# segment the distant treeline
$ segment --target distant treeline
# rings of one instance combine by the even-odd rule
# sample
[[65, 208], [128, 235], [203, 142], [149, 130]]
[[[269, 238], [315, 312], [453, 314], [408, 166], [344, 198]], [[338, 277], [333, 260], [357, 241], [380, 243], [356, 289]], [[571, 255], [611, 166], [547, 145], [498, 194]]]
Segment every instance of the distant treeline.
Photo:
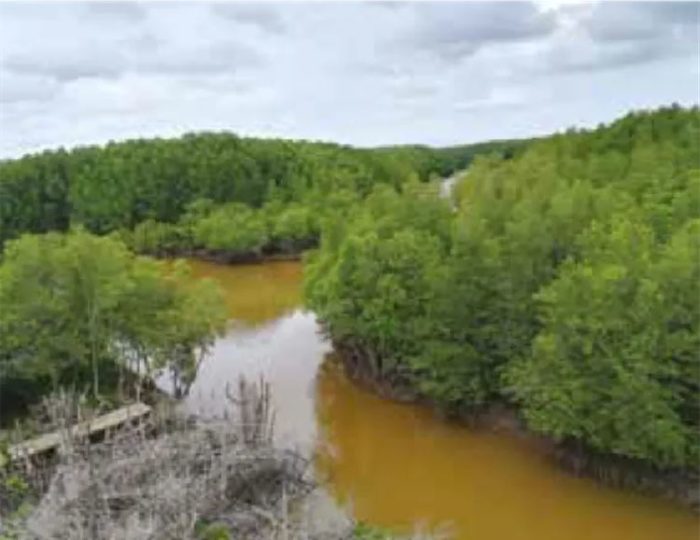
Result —
[[476, 159], [456, 189], [457, 212], [437, 197], [377, 186], [358, 208], [337, 216], [334, 224], [324, 227], [320, 249], [313, 254], [306, 269], [306, 297], [355, 371], [394, 387], [408, 387], [447, 410], [460, 413], [479, 411], [496, 402], [518, 405], [529, 427], [562, 442], [662, 468], [675, 467], [698, 469], [700, 458], [700, 111], [674, 106], [651, 112], [637, 112], [594, 130], [573, 130], [536, 141], [512, 160], [493, 156]]
[[426, 181], [433, 175], [443, 176], [466, 166], [477, 153], [496, 151], [511, 154], [519, 143], [508, 141], [436, 149], [422, 146], [389, 147], [378, 149], [360, 149], [326, 143], [265, 139], [243, 138], [227, 133], [188, 134], [178, 139], [131, 140], [102, 146], [50, 151], [0, 162], [0, 243], [26, 232], [64, 231], [72, 225], [81, 225], [91, 232], [101, 234], [121, 229], [132, 230], [141, 222], [176, 223], [191, 209], [193, 201], [204, 200], [213, 205], [240, 203], [236, 208], [258, 208], [269, 202], [285, 205], [294, 203], [318, 207], [325, 203], [326, 196], [343, 192], [363, 197], [379, 182], [397, 187], [410, 180]]

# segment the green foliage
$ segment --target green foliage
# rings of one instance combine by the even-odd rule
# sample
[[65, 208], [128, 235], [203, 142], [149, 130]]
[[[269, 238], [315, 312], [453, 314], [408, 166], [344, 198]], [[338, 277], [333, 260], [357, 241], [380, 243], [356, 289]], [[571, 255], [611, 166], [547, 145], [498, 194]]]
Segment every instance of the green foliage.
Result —
[[457, 212], [444, 214], [437, 197], [409, 180], [400, 185], [401, 196], [390, 189], [376, 189], [352, 214], [324, 224], [320, 249], [310, 257], [306, 275], [306, 298], [338, 343], [376, 377], [400, 378], [448, 410], [472, 409], [503, 400], [520, 403], [530, 427], [559, 439], [575, 439], [601, 451], [649, 461], [659, 466], [697, 467], [700, 462], [700, 411], [697, 398], [700, 388], [700, 245], [700, 173], [697, 142], [700, 137], [700, 111], [675, 107], [633, 114], [592, 131], [573, 131], [536, 141], [512, 155], [478, 156], [456, 188]]
[[51, 230], [63, 230], [68, 226], [70, 219], [70, 210], [68, 204], [69, 179], [76, 168], [82, 166], [84, 153], [77, 151], [70, 155], [60, 150], [55, 152], [46, 152], [17, 160], [0, 162], [0, 245], [6, 240], [24, 232], [43, 232]]
[[210, 523], [198, 522], [195, 528], [195, 533], [198, 540], [231, 540], [229, 529], [225, 524], [219, 523]]
[[[437, 278], [439, 260], [445, 254], [444, 235], [448, 233], [451, 216], [447, 202], [431, 198], [418, 198], [381, 189], [369, 196], [366, 204], [348, 224], [342, 216], [334, 227], [329, 226], [322, 239], [322, 250], [310, 258], [306, 274], [306, 291], [309, 304], [329, 326], [330, 331], [337, 340], [369, 357], [368, 367], [376, 376], [391, 377], [404, 368], [402, 358], [416, 354], [423, 338], [430, 333], [430, 322], [426, 311], [431, 295], [430, 283]], [[335, 245], [335, 238], [342, 233], [344, 239], [340, 245]], [[424, 221], [419, 216], [430, 217]]]
[[439, 149], [423, 147], [393, 147], [371, 150], [324, 143], [246, 138], [224, 133], [187, 134], [177, 139], [132, 140], [99, 147], [88, 147], [43, 153], [0, 162], [0, 243], [26, 232], [66, 231], [71, 224], [81, 224], [91, 232], [105, 233], [120, 229], [133, 229], [137, 224], [151, 220], [162, 223], [175, 223], [186, 214], [200, 219], [205, 208], [192, 203], [206, 201], [219, 205], [234, 202], [257, 208], [270, 201], [287, 203], [319, 200], [339, 190], [350, 191], [365, 196], [377, 182], [398, 186], [412, 177], [427, 181], [431, 174], [446, 174], [465, 166], [476, 153], [514, 147], [516, 143], [508, 142]]
[[194, 244], [212, 250], [229, 251], [239, 253], [259, 253], [267, 242], [267, 231], [261, 215], [243, 204], [233, 203], [218, 208], [196, 223], [193, 228]]
[[353, 528], [353, 538], [357, 540], [389, 540], [393, 537], [390, 533], [383, 529], [361, 522]]
[[191, 204], [178, 223], [172, 224], [149, 220], [139, 223], [132, 231], [120, 230], [117, 234], [130, 248], [138, 253], [157, 255], [174, 255], [186, 253], [193, 249], [203, 249], [242, 258], [258, 256], [262, 253], [298, 253], [317, 244], [319, 235], [319, 225], [311, 206], [298, 203], [287, 204], [276, 201], [268, 203], [261, 209], [254, 209], [246, 205], [235, 203], [219, 205], [200, 199]]
[[138, 224], [131, 233], [128, 239], [129, 247], [138, 253], [159, 254], [175, 253], [190, 246], [192, 240], [186, 228], [173, 224], [157, 222], [153, 220], [148, 220]]
[[318, 227], [310, 207], [296, 204], [281, 208], [276, 212], [270, 212], [270, 237], [277, 250], [284, 252], [295, 252], [312, 246], [316, 243], [319, 233]]
[[22, 496], [27, 493], [29, 487], [25, 480], [16, 474], [12, 474], [4, 479], [4, 487], [8, 490], [19, 496]]
[[698, 395], [700, 375], [697, 353], [700, 348], [700, 309], [700, 220], [689, 223], [678, 231], [667, 245], [657, 244], [650, 228], [622, 217], [605, 227], [596, 225], [583, 234], [581, 260], [567, 262], [556, 279], [538, 293], [543, 327], [534, 342], [531, 359], [513, 366], [511, 376], [516, 393], [525, 405], [525, 413], [532, 426], [560, 438], [573, 437], [585, 440], [597, 448], [632, 457], [648, 458], [662, 465], [683, 465], [698, 462], [700, 445]]
[[190, 281], [182, 264], [167, 267], [160, 263], [132, 255], [125, 245], [112, 237], [100, 237], [79, 230], [66, 234], [27, 235], [8, 243], [0, 269], [0, 392], [5, 400], [17, 395], [22, 387], [31, 388], [37, 394], [21, 396], [28, 400], [58, 384], [90, 385], [96, 395], [103, 385], [112, 386], [121, 367], [128, 366], [136, 371], [171, 370], [179, 384], [186, 384], [196, 366], [198, 354], [208, 346], [225, 319], [218, 292], [211, 283]]
[[[12, 511], [8, 512], [3, 516], [2, 525], [2, 530], [0, 530], [0, 540], [20, 540], [26, 537], [26, 529], [25, 524], [34, 509], [33, 505], [29, 500], [20, 500]], [[30, 499], [25, 495], [21, 495], [25, 499]], [[5, 501], [12, 505], [13, 501]]]

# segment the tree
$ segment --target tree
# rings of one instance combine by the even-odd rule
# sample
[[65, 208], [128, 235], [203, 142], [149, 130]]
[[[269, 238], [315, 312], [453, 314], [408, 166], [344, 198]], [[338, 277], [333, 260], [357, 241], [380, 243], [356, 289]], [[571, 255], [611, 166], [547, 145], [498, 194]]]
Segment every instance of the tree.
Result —
[[280, 209], [271, 216], [270, 236], [271, 240], [276, 246], [280, 250], [284, 252], [293, 252], [310, 247], [315, 243], [318, 237], [318, 228], [315, 223], [309, 207], [296, 204], [288, 206]]
[[700, 310], [698, 232], [700, 201], [697, 136], [700, 132], [698, 109], [673, 108], [636, 113], [594, 130], [575, 130], [534, 141], [512, 153], [476, 157], [456, 188], [456, 212], [434, 197], [430, 186], [406, 179], [397, 186], [376, 185], [337, 219], [323, 220], [320, 249], [309, 257], [304, 295], [341, 349], [351, 348], [345, 362], [354, 367], [358, 357], [370, 366], [373, 376], [411, 382], [413, 389], [448, 411], [474, 411], [500, 401], [521, 406], [529, 426], [558, 440], [573, 439], [584, 446], [661, 466], [698, 467], [700, 452], [698, 417]]
[[191, 246], [191, 240], [189, 231], [183, 226], [167, 223], [163, 223], [152, 220], [147, 220], [138, 224], [128, 236], [128, 244], [131, 249], [138, 253], [143, 253], [157, 255], [169, 254], [176, 253]]
[[[90, 231], [103, 234], [119, 229], [130, 229], [147, 220], [175, 224], [184, 214], [192, 212], [191, 202], [206, 199], [217, 205], [235, 202], [254, 208], [262, 207], [265, 202], [304, 203], [310, 199], [324, 198], [340, 190], [352, 191], [363, 197], [378, 183], [387, 184], [397, 188], [411, 177], [417, 176], [426, 182], [431, 173], [445, 174], [465, 165], [476, 152], [485, 150], [484, 145], [437, 149], [422, 147], [390, 147], [378, 149], [360, 149], [326, 143], [242, 138], [229, 133], [198, 133], [172, 139], [139, 139], [69, 150], [50, 151], [0, 162], [0, 243], [26, 232], [66, 231], [70, 225], [81, 224]], [[496, 143], [497, 148], [515, 143]]]
[[99, 395], [104, 387], [114, 387], [123, 368], [130, 367], [140, 373], [148, 373], [163, 367], [186, 376], [196, 366], [195, 353], [204, 351], [225, 320], [221, 299], [211, 283], [192, 283], [186, 279], [181, 266], [168, 273], [164, 264], [134, 256], [123, 244], [111, 237], [100, 237], [78, 230], [68, 234], [26, 235], [9, 243], [0, 268], [0, 387], [11, 381], [23, 380], [30, 384], [37, 379], [46, 388], [59, 383], [83, 385], [88, 382], [95, 396]]
[[232, 203], [215, 209], [207, 216], [196, 223], [194, 227], [194, 239], [196, 243], [208, 249], [228, 251], [237, 254], [259, 254], [267, 241], [267, 231], [262, 217], [246, 206], [238, 203]]
[[700, 295], [700, 260], [698, 256], [700, 222], [696, 221], [679, 231], [668, 246], [657, 248], [652, 230], [622, 216], [606, 226], [596, 224], [583, 236], [582, 262], [568, 261], [556, 279], [537, 295], [541, 308], [542, 329], [533, 342], [532, 356], [511, 368], [510, 379], [530, 425], [559, 439], [569, 437], [581, 440], [599, 449], [636, 458], [648, 459], [661, 465], [691, 465], [697, 460], [699, 444], [696, 396], [700, 372], [697, 299]]

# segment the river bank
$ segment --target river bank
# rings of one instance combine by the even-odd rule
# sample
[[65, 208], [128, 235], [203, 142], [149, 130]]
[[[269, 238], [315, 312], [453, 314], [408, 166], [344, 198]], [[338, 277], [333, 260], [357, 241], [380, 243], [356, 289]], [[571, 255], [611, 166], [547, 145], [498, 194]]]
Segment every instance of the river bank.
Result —
[[212, 263], [228, 265], [239, 264], [260, 264], [272, 262], [289, 261], [301, 261], [303, 256], [303, 251], [293, 252], [280, 252], [240, 253], [222, 250], [192, 249], [168, 254], [166, 258], [183, 258], [196, 259]]
[[570, 474], [579, 477], [586, 477], [616, 489], [630, 490], [646, 495], [667, 499], [700, 513], [700, 476], [697, 471], [678, 469], [662, 469], [645, 461], [598, 451], [576, 440], [570, 439], [557, 440], [534, 432], [529, 428], [516, 405], [502, 401], [495, 401], [477, 409], [448, 410], [416, 390], [406, 376], [381, 377], [370, 367], [374, 363], [358, 348], [334, 341], [338, 361], [347, 377], [357, 384], [383, 398], [401, 403], [418, 405], [429, 410], [442, 421], [457, 423], [465, 429], [503, 433], [525, 440], [545, 457]]
[[153, 252], [140, 252], [141, 255], [145, 255], [159, 259], [192, 259], [222, 265], [234, 265], [259, 264], [284, 261], [301, 261], [306, 250], [315, 246], [310, 246], [299, 250], [291, 251], [264, 250], [253, 252], [241, 252], [226, 250], [219, 250], [200, 248], [190, 248], [164, 249]]

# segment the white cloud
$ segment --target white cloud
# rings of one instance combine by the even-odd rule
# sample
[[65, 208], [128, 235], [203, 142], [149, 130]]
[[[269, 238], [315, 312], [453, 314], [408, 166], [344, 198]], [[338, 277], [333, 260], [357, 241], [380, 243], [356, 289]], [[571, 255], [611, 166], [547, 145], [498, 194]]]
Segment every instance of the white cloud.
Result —
[[563, 1], [535, 3], [268, 3], [32, 3], [0, 4], [0, 155], [13, 155], [47, 146], [83, 144], [135, 136], [174, 135], [187, 131], [228, 129], [243, 134], [332, 140], [361, 145], [416, 142], [446, 144], [548, 132], [576, 123], [592, 124], [607, 120], [629, 108], [698, 100], [697, 5], [633, 3], [572, 5]]
[[45, 101], [51, 99], [60, 88], [59, 83], [52, 78], [40, 75], [14, 73], [10, 71], [0, 70], [0, 103], [10, 104], [22, 101]]
[[521, 41], [533, 38], [545, 37], [556, 29], [556, 17], [552, 12], [540, 11], [532, 3], [514, 2], [487, 3], [482, 2], [445, 3], [437, 2], [417, 5], [415, 9], [415, 23], [405, 38], [406, 42], [411, 43], [422, 49], [431, 50], [436, 54], [449, 60], [472, 54], [480, 48], [492, 43]]

